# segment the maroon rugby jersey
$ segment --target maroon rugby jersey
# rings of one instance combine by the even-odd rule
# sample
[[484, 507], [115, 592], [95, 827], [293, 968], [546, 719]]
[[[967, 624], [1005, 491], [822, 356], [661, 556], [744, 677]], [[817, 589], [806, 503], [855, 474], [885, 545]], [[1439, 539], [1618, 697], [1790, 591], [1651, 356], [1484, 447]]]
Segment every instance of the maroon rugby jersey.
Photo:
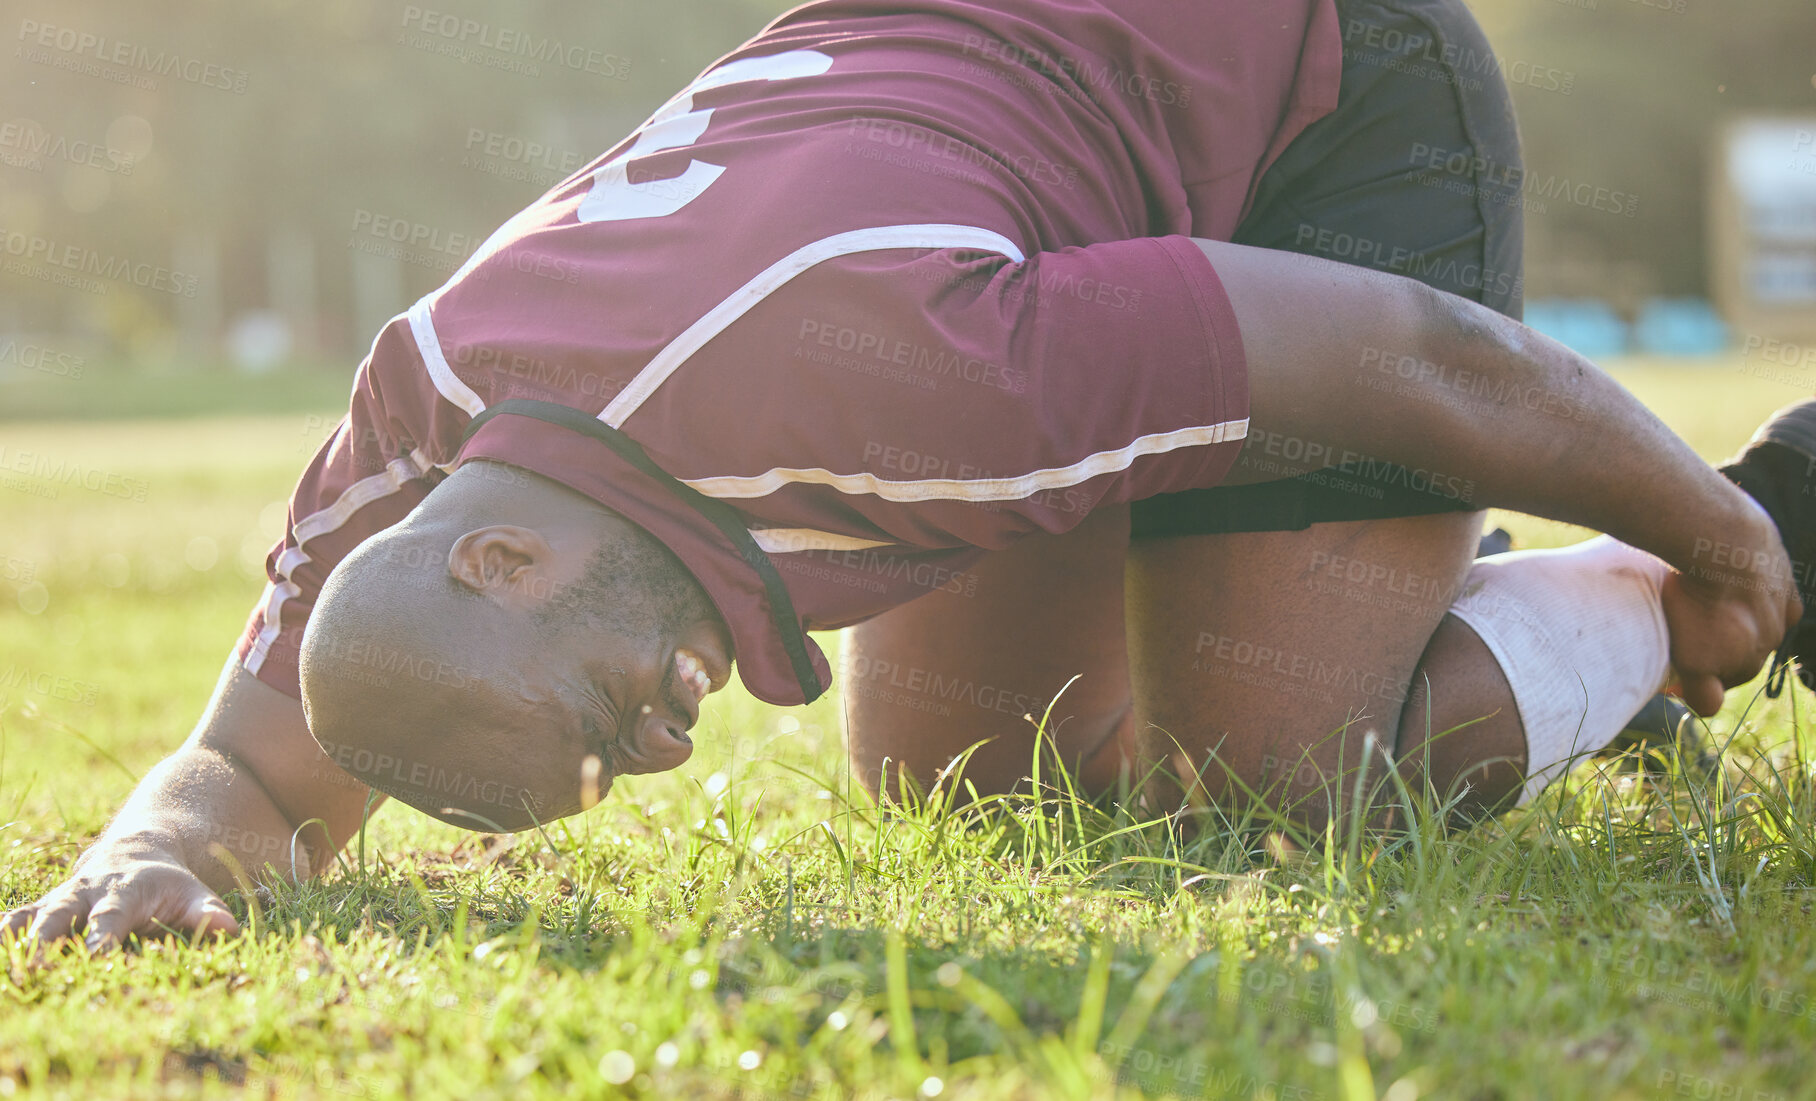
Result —
[[[964, 592], [976, 557], [1030, 533], [1067, 531], [1095, 506], [1218, 483], [1247, 430], [1247, 379], [1234, 317], [1213, 270], [1188, 236], [1229, 239], [1263, 170], [1305, 126], [1335, 107], [1342, 55], [1332, 0], [829, 0], [794, 9], [699, 78], [628, 139], [510, 220], [442, 287], [386, 326], [358, 371], [349, 414], [305, 471], [291, 502], [288, 534], [267, 560], [271, 584], [239, 647], [245, 668], [294, 697], [300, 633], [326, 574], [356, 544], [402, 517], [463, 460], [489, 458], [544, 475], [596, 499], [648, 530], [689, 566], [730, 626], [742, 680], [757, 698], [788, 705], [816, 695], [830, 681], [825, 659], [799, 632], [852, 624], [936, 588]], [[525, 413], [524, 399], [580, 410], [583, 431]]]

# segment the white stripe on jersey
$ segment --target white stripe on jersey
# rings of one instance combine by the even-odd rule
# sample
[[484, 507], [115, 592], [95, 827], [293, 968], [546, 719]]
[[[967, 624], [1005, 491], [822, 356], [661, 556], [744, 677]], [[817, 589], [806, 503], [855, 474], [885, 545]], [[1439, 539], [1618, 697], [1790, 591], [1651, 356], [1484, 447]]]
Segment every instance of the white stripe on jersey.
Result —
[[456, 375], [445, 359], [431, 315], [431, 300], [439, 295], [439, 291], [418, 301], [408, 312], [408, 323], [421, 357], [436, 389], [446, 400], [467, 412], [469, 416], [476, 416], [486, 408], [483, 400]]
[[712, 497], [744, 499], [766, 496], [790, 484], [824, 485], [850, 495], [872, 494], [888, 501], [908, 503], [947, 500], [982, 502], [1023, 500], [1039, 492], [1077, 485], [1093, 477], [1126, 469], [1139, 457], [1247, 438], [1248, 419], [1244, 419], [1141, 436], [1124, 448], [1099, 452], [1067, 466], [1040, 470], [1014, 478], [887, 480], [868, 473], [838, 475], [822, 468], [799, 469], [775, 468], [760, 475], [684, 479], [686, 484]]
[[301, 588], [287, 579], [280, 585], [268, 583], [261, 601], [263, 606], [261, 631], [249, 649], [242, 665], [247, 672], [257, 676], [270, 649], [281, 631], [279, 616], [281, 607], [284, 603], [301, 595]]
[[975, 249], [1007, 256], [1018, 263], [1026, 259], [1017, 245], [999, 233], [977, 227], [946, 224], [925, 224], [867, 228], [838, 234], [802, 247], [762, 272], [702, 317], [660, 351], [597, 417], [612, 427], [619, 428], [677, 368], [722, 331], [793, 278], [824, 261], [860, 252], [896, 249]]
[[811, 529], [751, 528], [750, 533], [758, 547], [769, 554], [794, 553], [819, 550], [856, 551], [897, 545], [888, 541], [872, 540]]
[[353, 483], [328, 507], [298, 521], [294, 526], [293, 535], [298, 547], [319, 536], [339, 529], [352, 517], [353, 513], [374, 501], [398, 491], [406, 482], [423, 477], [434, 465], [426, 453], [419, 447], [408, 456], [392, 459], [381, 472]]
[[[306, 542], [342, 528], [361, 508], [400, 490], [405, 483], [421, 477], [434, 465], [422, 448], [417, 448], [409, 456], [392, 459], [382, 471], [349, 485], [328, 508], [320, 510], [296, 522], [289, 537], [295, 543], [279, 556], [274, 568], [283, 580], [277, 583], [268, 583], [264, 599], [263, 626], [242, 664], [248, 672], [257, 675], [272, 645], [282, 631], [281, 617], [283, 605], [301, 594], [302, 590], [292, 579], [296, 570], [312, 560], [302, 547]], [[344, 422], [337, 432], [338, 437], [347, 427]]]

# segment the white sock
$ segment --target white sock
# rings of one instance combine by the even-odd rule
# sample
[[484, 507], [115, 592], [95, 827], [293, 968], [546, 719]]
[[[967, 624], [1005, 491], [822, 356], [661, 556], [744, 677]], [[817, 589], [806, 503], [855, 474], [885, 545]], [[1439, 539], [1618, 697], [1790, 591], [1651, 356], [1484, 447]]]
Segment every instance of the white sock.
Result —
[[1655, 557], [1604, 536], [1566, 548], [1501, 554], [1475, 563], [1452, 613], [1473, 629], [1493, 654], [1511, 687], [1527, 741], [1527, 777], [1519, 803], [1527, 803], [1576, 758], [1609, 745], [1643, 704], [1663, 686], [1668, 674], [1668, 635], [1659, 594], [1670, 567]]

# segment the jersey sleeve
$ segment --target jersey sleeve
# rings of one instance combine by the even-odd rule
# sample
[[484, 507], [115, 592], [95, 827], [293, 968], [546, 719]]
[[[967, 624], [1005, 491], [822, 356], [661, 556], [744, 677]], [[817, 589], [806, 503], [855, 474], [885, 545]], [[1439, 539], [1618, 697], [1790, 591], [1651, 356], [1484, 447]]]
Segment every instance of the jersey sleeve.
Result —
[[416, 356], [407, 321], [399, 317], [382, 332], [356, 377], [348, 412], [317, 451], [291, 494], [284, 535], [266, 558], [267, 587], [251, 614], [235, 653], [243, 667], [264, 682], [294, 698], [300, 698], [298, 655], [303, 632], [323, 583], [336, 564], [369, 537], [404, 518], [444, 476], [438, 440], [458, 431], [454, 409], [441, 402]]
[[880, 537], [923, 548], [970, 546], [996, 550], [1029, 533], [1067, 531], [1095, 507], [1219, 483], [1247, 435], [1247, 370], [1233, 310], [1209, 261], [1188, 237], [1115, 240], [1017, 258], [957, 249], [864, 252], [821, 264], [777, 290], [705, 348], [626, 423], [689, 445], [659, 458], [694, 488], [758, 513], [769, 523]]

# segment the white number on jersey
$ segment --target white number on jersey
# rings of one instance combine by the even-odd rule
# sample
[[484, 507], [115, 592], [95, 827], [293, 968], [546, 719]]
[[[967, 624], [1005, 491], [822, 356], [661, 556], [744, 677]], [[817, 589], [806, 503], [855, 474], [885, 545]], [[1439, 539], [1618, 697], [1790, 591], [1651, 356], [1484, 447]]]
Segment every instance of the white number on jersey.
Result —
[[713, 184], [726, 169], [722, 166], [693, 159], [680, 177], [631, 184], [627, 171], [634, 160], [659, 151], [690, 146], [705, 133], [714, 111], [693, 109], [695, 94], [729, 84], [761, 80], [783, 80], [822, 74], [830, 68], [833, 58], [814, 50], [800, 50], [762, 57], [742, 59], [707, 72], [654, 115], [636, 131], [632, 147], [595, 171], [591, 190], [581, 203], [577, 214], [581, 222], [604, 222], [668, 216], [679, 211]]

